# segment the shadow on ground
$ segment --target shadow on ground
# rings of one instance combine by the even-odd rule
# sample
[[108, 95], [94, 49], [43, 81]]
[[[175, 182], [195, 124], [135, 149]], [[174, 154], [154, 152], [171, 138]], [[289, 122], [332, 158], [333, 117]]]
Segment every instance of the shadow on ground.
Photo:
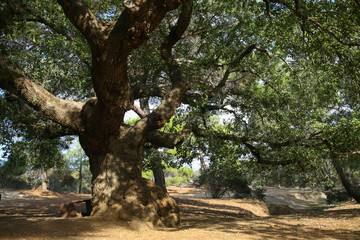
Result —
[[0, 239], [125, 239], [171, 239], [175, 240], [182, 239], [194, 239], [198, 240], [207, 239], [360, 239], [360, 206], [352, 205], [348, 208], [329, 209], [319, 212], [309, 212], [285, 215], [269, 216], [266, 212], [266, 205], [259, 201], [248, 200], [214, 199], [175, 198], [181, 210], [182, 224], [177, 228], [161, 228], [153, 230], [145, 229], [131, 230], [127, 222], [111, 222], [89, 217], [82, 218], [64, 219], [58, 217], [58, 209], [61, 203], [84, 199], [89, 197], [88, 195], [68, 194], [58, 194], [49, 192], [36, 195], [19, 195], [13, 200], [0, 201]]
[[[360, 227], [360, 209], [351, 209], [329, 210], [322, 212], [317, 212], [299, 213], [290, 215], [286, 215], [263, 217], [256, 216], [249, 211], [236, 207], [232, 207], [218, 204], [214, 205], [205, 203], [200, 200], [192, 199], [176, 199], [181, 209], [182, 215], [182, 225], [180, 229], [206, 229], [220, 231], [225, 233], [234, 235], [238, 234], [242, 235], [246, 234], [259, 239], [360, 239], [360, 228], [337, 228], [329, 229], [329, 226], [344, 221], [351, 222], [354, 218], [357, 222], [356, 226]], [[169, 230], [172, 231], [179, 231], [177, 230]]]

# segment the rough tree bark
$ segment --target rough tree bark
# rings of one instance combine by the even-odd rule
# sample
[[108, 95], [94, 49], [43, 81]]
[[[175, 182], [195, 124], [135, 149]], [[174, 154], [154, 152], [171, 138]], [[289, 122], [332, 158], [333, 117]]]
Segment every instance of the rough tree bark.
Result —
[[172, 88], [166, 94], [157, 109], [140, 120], [132, 127], [125, 125], [123, 121], [125, 112], [133, 108], [133, 95], [127, 75], [128, 57], [131, 51], [148, 39], [151, 32], [156, 28], [167, 12], [175, 9], [184, 4], [176, 27], [172, 30], [164, 43], [167, 63], [171, 61], [171, 49], [180, 38], [188, 26], [191, 14], [191, 1], [181, 0], [124, 1], [125, 9], [116, 21], [105, 23], [98, 20], [84, 0], [58, 0], [67, 17], [72, 23], [85, 37], [91, 48], [92, 54], [92, 64], [91, 75], [96, 97], [82, 103], [57, 98], [40, 86], [28, 79], [22, 71], [13, 68], [7, 59], [0, 56], [0, 87], [24, 100], [44, 117], [53, 121], [68, 129], [73, 133], [79, 135], [80, 143], [89, 158], [92, 175], [93, 196], [92, 201], [93, 208], [92, 215], [112, 219], [120, 219], [130, 221], [135, 219], [148, 222], [154, 225], [176, 226], [180, 223], [179, 209], [175, 201], [159, 187], [152, 182], [141, 177], [141, 167], [143, 159], [145, 141], [152, 141], [158, 145], [173, 146], [180, 143], [189, 135], [189, 131], [185, 130], [177, 135], [162, 135], [156, 131], [163, 126], [179, 106], [185, 93], [189, 88], [179, 75], [179, 66], [173, 63], [169, 68], [169, 73], [172, 83]]

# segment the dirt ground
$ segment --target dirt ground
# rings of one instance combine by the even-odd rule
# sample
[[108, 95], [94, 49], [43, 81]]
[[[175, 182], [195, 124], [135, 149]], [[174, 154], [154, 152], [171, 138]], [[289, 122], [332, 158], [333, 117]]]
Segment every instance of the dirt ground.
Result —
[[[2, 197], [0, 204], [0, 239], [133, 239], [146, 239], [167, 240], [194, 239], [198, 240], [209, 239], [360, 239], [360, 205], [349, 203], [319, 211], [318, 205], [323, 204], [324, 196], [303, 190], [285, 189], [269, 189], [267, 197], [268, 204], [257, 200], [241, 199], [232, 199], [228, 197], [221, 199], [207, 199], [204, 190], [192, 188], [170, 188], [169, 192], [177, 201], [181, 210], [182, 224], [177, 228], [167, 228], [149, 229], [135, 222], [112, 222], [92, 217], [72, 218], [66, 219], [59, 217], [59, 205], [63, 203], [89, 198], [89, 195], [79, 194], [61, 194], [48, 191], [33, 190], [21, 191], [10, 191], [0, 190]], [[78, 204], [78, 211], [84, 211], [84, 204]]]

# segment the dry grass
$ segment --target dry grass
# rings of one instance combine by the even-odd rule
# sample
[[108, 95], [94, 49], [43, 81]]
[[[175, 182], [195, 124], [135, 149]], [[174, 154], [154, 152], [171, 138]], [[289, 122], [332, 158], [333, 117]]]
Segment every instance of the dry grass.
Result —
[[[270, 216], [266, 204], [257, 200], [215, 199], [193, 198], [188, 194], [195, 194], [199, 192], [195, 189], [180, 189], [172, 188], [169, 193], [177, 196], [177, 201], [181, 209], [182, 223], [179, 228], [169, 228], [149, 229], [135, 223], [119, 222], [110, 222], [90, 217], [82, 218], [63, 219], [58, 216], [58, 209], [61, 203], [89, 198], [89, 195], [77, 194], [61, 194], [48, 191], [44, 192], [38, 190], [34, 191], [23, 191], [16, 199], [10, 200], [3, 199], [0, 203], [0, 239], [141, 239], [172, 240], [185, 239], [194, 239], [198, 240], [207, 239], [360, 239], [360, 205], [348, 204], [319, 212], [307, 212], [285, 215]], [[187, 198], [178, 198], [182, 195]]]

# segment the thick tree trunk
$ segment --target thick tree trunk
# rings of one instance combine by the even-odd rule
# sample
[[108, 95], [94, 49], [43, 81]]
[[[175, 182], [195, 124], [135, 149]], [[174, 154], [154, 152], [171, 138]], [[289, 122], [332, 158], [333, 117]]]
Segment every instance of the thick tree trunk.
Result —
[[93, 180], [92, 184], [93, 190], [92, 204], [93, 208], [92, 213], [93, 216], [100, 216], [106, 219], [131, 221], [136, 220], [149, 223], [154, 226], [177, 226], [180, 222], [179, 209], [174, 199], [173, 199], [159, 187], [151, 181], [141, 177], [141, 165], [143, 158], [143, 142], [138, 143], [132, 133], [127, 133], [122, 138], [112, 138], [102, 142], [108, 145], [101, 147], [107, 151], [96, 152], [94, 149], [100, 149], [94, 145], [94, 141], [89, 137], [82, 136], [80, 139], [82, 145], [89, 157], [90, 161], [90, 168], [93, 175]]
[[334, 167], [343, 186], [349, 195], [354, 198], [357, 203], [360, 203], [360, 189], [358, 189], [358, 187], [352, 185], [352, 184], [348, 178], [347, 177], [342, 167], [337, 159], [332, 158], [332, 162]]

